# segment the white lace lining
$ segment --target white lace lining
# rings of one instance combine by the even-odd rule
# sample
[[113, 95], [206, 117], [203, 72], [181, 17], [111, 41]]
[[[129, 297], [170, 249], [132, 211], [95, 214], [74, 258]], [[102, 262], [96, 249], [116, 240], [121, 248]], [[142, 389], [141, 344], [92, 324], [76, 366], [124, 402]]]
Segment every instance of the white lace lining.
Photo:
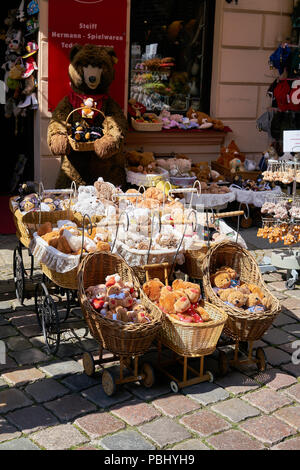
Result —
[[251, 204], [255, 206], [256, 207], [262, 207], [262, 206], [267, 198], [271, 195], [275, 193], [276, 194], [280, 194], [282, 190], [278, 187], [271, 191], [256, 191], [248, 190], [250, 191], [239, 189], [233, 186], [232, 186], [230, 187], [231, 191], [235, 193], [235, 197], [238, 202], [246, 204]]
[[65, 273], [70, 271], [78, 266], [80, 259], [80, 255], [72, 255], [63, 253], [53, 247], [49, 246], [47, 242], [35, 232], [31, 241], [29, 248], [31, 252], [35, 259], [41, 263], [45, 264], [48, 268], [53, 270], [59, 273]]
[[[148, 254], [148, 250], [139, 250], [132, 248], [130, 248], [124, 243], [117, 239], [114, 251], [118, 253], [130, 266], [139, 266], [147, 264], [154, 264], [166, 262], [172, 263], [174, 256], [176, 253], [176, 249], [152, 250], [150, 252], [148, 260], [147, 261]], [[185, 260], [183, 253], [183, 247], [179, 251], [176, 262], [179, 264], [183, 264]]]

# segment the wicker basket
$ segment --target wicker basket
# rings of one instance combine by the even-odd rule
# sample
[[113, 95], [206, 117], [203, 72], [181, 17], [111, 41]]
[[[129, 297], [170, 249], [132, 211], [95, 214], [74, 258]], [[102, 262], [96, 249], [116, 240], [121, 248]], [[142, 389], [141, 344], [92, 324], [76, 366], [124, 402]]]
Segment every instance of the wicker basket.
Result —
[[12, 197], [9, 201], [9, 206], [13, 216], [16, 228], [16, 235], [19, 240], [24, 246], [28, 248], [31, 241], [33, 237], [33, 233], [37, 231], [40, 225], [46, 222], [50, 222], [54, 224], [59, 220], [65, 220], [63, 219], [73, 220], [73, 212], [69, 209], [65, 210], [51, 211], [47, 212], [43, 211], [31, 211], [24, 214], [18, 209], [15, 209], [13, 203], [17, 197]]
[[[71, 146], [74, 151], [84, 152], [89, 151], [94, 151], [94, 141], [90, 142], [78, 142], [74, 139], [70, 133], [71, 129], [71, 127], [69, 123], [69, 120], [73, 113], [81, 110], [83, 109], [79, 107], [72, 110], [69, 114], [66, 119], [66, 126], [68, 130], [68, 139]], [[105, 120], [105, 116], [104, 113], [100, 110], [96, 108], [91, 108], [91, 110], [96, 111], [101, 114]]]
[[45, 265], [46, 264], [41, 263], [41, 267], [42, 271], [47, 277], [49, 279], [54, 282], [54, 284], [65, 289], [77, 290], [78, 287], [77, 272], [78, 267], [75, 268], [69, 271], [64, 273], [60, 273], [49, 268]]
[[162, 329], [160, 335], [163, 343], [179, 355], [191, 357], [197, 357], [212, 354], [216, 348], [216, 346], [222, 332], [225, 323], [227, 319], [227, 315], [224, 311], [205, 301], [204, 307], [212, 319], [211, 321], [202, 323], [183, 323], [167, 315], [163, 315]]
[[[143, 122], [141, 123], [136, 121], [135, 118], [131, 117], [131, 122], [133, 129], [134, 129], [138, 131], [161, 131], [162, 129], [163, 123], [160, 119], [159, 121], [161, 122], [155, 123]], [[146, 113], [143, 115], [146, 116], [150, 114], [148, 113]], [[151, 114], [153, 114], [154, 113], [149, 113]], [[157, 117], [159, 120], [158, 116]]]
[[[212, 247], [205, 258], [203, 264], [204, 275], [203, 280], [205, 294], [208, 301], [225, 310], [228, 315], [228, 319], [225, 326], [224, 331], [229, 337], [239, 341], [254, 341], [260, 339], [271, 325], [281, 309], [279, 302], [269, 291], [263, 280], [258, 266], [253, 256], [245, 249], [233, 242], [222, 242]], [[214, 291], [210, 281], [210, 276], [220, 267], [225, 265], [231, 267], [239, 274], [241, 281], [255, 284], [262, 290], [267, 301], [267, 311], [256, 313], [251, 313], [244, 310], [229, 306], [222, 301]]]
[[161, 181], [165, 181], [168, 177], [168, 171], [164, 169], [160, 168], [159, 173], [147, 174], [140, 173], [134, 172], [126, 168], [126, 181], [131, 184], [137, 186], [142, 186], [149, 187], [156, 186], [157, 183]]
[[[81, 262], [78, 269], [78, 291], [80, 303], [83, 313], [92, 335], [99, 342], [109, 351], [118, 355], [140, 355], [146, 352], [161, 329], [161, 319], [162, 315], [159, 309], [148, 299], [140, 288], [139, 282], [131, 268], [119, 256], [102, 252], [97, 252], [92, 254], [88, 254]], [[90, 286], [105, 282], [105, 276], [118, 272], [124, 281], [131, 281], [139, 292], [143, 304], [151, 313], [153, 320], [149, 323], [141, 324], [125, 323], [120, 321], [108, 319], [93, 309], [85, 293], [85, 289]]]
[[[88, 219], [86, 218], [84, 221], [84, 215], [78, 212], [74, 212], [73, 215], [73, 219], [75, 223], [79, 226], [82, 226], [83, 224], [87, 225], [90, 223]], [[96, 224], [106, 217], [103, 215], [94, 215], [90, 217], [92, 224]]]
[[186, 250], [184, 254], [185, 258], [185, 262], [182, 268], [182, 271], [187, 274], [194, 279], [203, 279], [203, 261], [208, 251], [208, 245], [203, 245], [202, 247], [196, 250]]

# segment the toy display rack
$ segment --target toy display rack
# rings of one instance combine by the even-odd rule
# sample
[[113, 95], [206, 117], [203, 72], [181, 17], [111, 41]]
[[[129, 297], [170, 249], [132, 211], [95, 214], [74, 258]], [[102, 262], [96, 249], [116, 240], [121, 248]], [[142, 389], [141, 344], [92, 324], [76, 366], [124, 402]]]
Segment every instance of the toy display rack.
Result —
[[[291, 247], [287, 249], [276, 249], [272, 250], [271, 261], [272, 266], [281, 269], [285, 269], [287, 273], [286, 276], [286, 288], [290, 290], [294, 289], [295, 285], [299, 278], [300, 264], [300, 247]], [[295, 165], [294, 178], [293, 182], [288, 185], [287, 196], [290, 196], [293, 201], [296, 196], [297, 187], [296, 174], [296, 170], [297, 164], [300, 169], [300, 153], [298, 153], [294, 156], [294, 160], [290, 163]], [[289, 220], [290, 224], [294, 223], [295, 219], [291, 217]], [[278, 163], [277, 160], [273, 162]]]

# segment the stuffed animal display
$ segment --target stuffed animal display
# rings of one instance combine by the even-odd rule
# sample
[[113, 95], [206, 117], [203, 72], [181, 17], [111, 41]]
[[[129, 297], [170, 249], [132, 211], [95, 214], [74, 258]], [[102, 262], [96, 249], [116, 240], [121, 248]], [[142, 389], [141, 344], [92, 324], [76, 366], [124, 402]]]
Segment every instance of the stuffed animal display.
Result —
[[200, 285], [178, 279], [174, 280], [171, 286], [166, 286], [158, 279], [156, 278], [143, 284], [143, 290], [149, 298], [149, 299], [157, 304], [164, 313], [177, 320], [186, 323], [203, 323], [211, 320], [209, 315], [202, 306]]
[[[9, 118], [20, 116], [24, 117], [28, 114], [28, 110], [37, 109], [38, 105], [36, 94], [37, 80], [37, 72], [38, 34], [39, 22], [38, 17], [39, 9], [37, 0], [29, 1], [20, 0], [19, 7], [8, 10], [8, 16], [4, 19], [4, 23], [8, 28], [5, 33], [5, 40], [6, 50], [3, 50], [3, 62], [1, 67], [4, 72], [5, 91], [6, 95], [4, 110], [4, 117]], [[21, 129], [16, 124], [15, 129], [15, 135], [21, 134]], [[35, 8], [30, 8], [33, 3]]]
[[61, 195], [56, 195], [49, 193], [41, 198], [39, 196], [37, 193], [32, 193], [16, 199], [16, 201], [21, 212], [40, 211], [45, 212], [49, 212], [68, 209], [70, 205], [70, 201], [69, 197]]
[[152, 152], [130, 151], [126, 153], [126, 161], [128, 170], [138, 173], [148, 174], [155, 173], [156, 167], [157, 167], [157, 163]]
[[224, 129], [224, 125], [222, 121], [217, 119], [212, 118], [208, 115], [200, 111], [197, 111], [190, 107], [186, 114], [188, 118], [192, 119], [196, 119], [198, 123], [200, 128], [207, 128], [211, 127], [216, 130], [222, 130]]
[[225, 194], [231, 192], [231, 190], [226, 186], [221, 186], [216, 183], [212, 183], [208, 185], [207, 183], [203, 182], [201, 182], [201, 193], [206, 194]]
[[[37, 232], [38, 236], [42, 237], [48, 244], [50, 246], [65, 254], [76, 255], [81, 254], [82, 242], [82, 231], [78, 229], [77, 225], [74, 222], [67, 220], [57, 222], [57, 227], [54, 227], [50, 222], [46, 222], [40, 226]], [[96, 229], [93, 229], [91, 236], [86, 232], [84, 237], [83, 246], [83, 253], [89, 253], [97, 251], [110, 251], [110, 245], [107, 241], [103, 241], [100, 233], [98, 233]]]
[[[71, 86], [69, 94], [60, 101], [53, 113], [48, 129], [48, 145], [52, 155], [61, 156], [61, 164], [56, 186], [58, 188], [70, 187], [73, 180], [78, 185], [90, 185], [100, 176], [117, 186], [125, 183], [125, 163], [123, 151], [123, 143], [127, 128], [127, 122], [121, 108], [109, 95], [109, 87], [114, 79], [114, 65], [118, 60], [112, 47], [101, 47], [92, 44], [80, 45], [75, 43], [70, 52], [69, 76]], [[103, 136], [94, 140], [94, 150], [88, 151], [74, 151], [68, 140], [68, 129], [66, 125], [67, 115], [76, 108], [81, 108], [72, 114], [69, 122], [71, 126], [78, 124], [77, 128], [91, 126], [102, 129]], [[91, 106], [89, 106], [91, 99], [97, 110], [102, 112], [96, 112], [90, 117]]]
[[[222, 147], [220, 153], [220, 154], [217, 160], [217, 163], [229, 169], [234, 170], [233, 172], [237, 171], [237, 168], [241, 167], [245, 160], [245, 156], [242, 152], [241, 154], [240, 150], [233, 139], [227, 147]], [[235, 159], [235, 161], [232, 165], [230, 162]]]
[[216, 171], [210, 169], [208, 162], [200, 162], [198, 163], [193, 163], [192, 166], [192, 171], [200, 182], [207, 182], [205, 183], [213, 182], [224, 181], [225, 177]]
[[237, 273], [233, 268], [226, 266], [221, 266], [211, 277], [211, 283], [215, 292], [225, 304], [235, 308], [247, 310], [247, 312], [256, 313], [265, 311], [268, 307], [268, 302], [261, 288], [254, 284], [240, 281]]
[[118, 273], [105, 277], [105, 283], [91, 286], [86, 289], [86, 294], [93, 308], [100, 314], [109, 319], [129, 323], [151, 323], [151, 314], [144, 306], [139, 298], [139, 294], [131, 282], [124, 282]]

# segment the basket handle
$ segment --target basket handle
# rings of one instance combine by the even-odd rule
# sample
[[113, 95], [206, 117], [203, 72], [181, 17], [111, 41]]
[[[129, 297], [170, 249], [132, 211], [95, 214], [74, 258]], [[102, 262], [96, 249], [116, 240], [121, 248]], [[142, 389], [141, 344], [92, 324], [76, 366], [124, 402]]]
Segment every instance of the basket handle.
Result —
[[124, 211], [120, 214], [119, 219], [117, 225], [115, 237], [112, 245], [111, 252], [112, 253], [113, 253], [115, 246], [119, 230], [120, 222], [122, 217], [125, 216], [126, 216], [126, 218], [127, 224], [125, 229], [125, 224], [124, 227], [126, 232], [128, 232], [129, 226], [129, 218], [128, 213]]
[[80, 259], [81, 261], [83, 254], [84, 242], [85, 232], [84, 234], [85, 226], [85, 220], [87, 217], [89, 224], [87, 228], [87, 231], [90, 236], [92, 233], [93, 225], [90, 217], [88, 214], [84, 214], [82, 222], [82, 241], [81, 248]]
[[[68, 115], [66, 119], [66, 127], [68, 124], [68, 122], [70, 118], [73, 113], [79, 110], [82, 110], [83, 108], [84, 107], [79, 107], [74, 109], [68, 114]], [[90, 108], [91, 110], [99, 112], [99, 113], [103, 115], [101, 116], [105, 119], [106, 116], [105, 115], [102, 111], [96, 108], [92, 108], [94, 107]]]
[[[198, 198], [201, 194], [201, 184], [199, 180], [196, 180], [193, 185], [192, 189], [195, 189], [197, 190], [196, 191], [197, 193]], [[192, 207], [192, 205], [194, 194], [194, 192], [192, 192], [192, 194], [189, 205], [189, 209], [193, 208]], [[196, 188], [197, 185], [198, 188], [197, 189]]]
[[150, 253], [152, 245], [153, 240], [154, 222], [154, 221], [157, 216], [159, 224], [159, 229], [158, 233], [162, 232], [161, 231], [161, 218], [159, 212], [157, 211], [158, 212], [154, 212], [152, 216], [151, 226], [151, 230], [150, 241], [148, 250], [147, 255], [147, 260], [146, 264], [148, 264]]
[[179, 244], [178, 245], [174, 256], [173, 257], [171, 268], [170, 272], [168, 276], [168, 279], [170, 279], [173, 273], [176, 262], [176, 259], [178, 255], [180, 249], [183, 243], [189, 220], [193, 214], [194, 220], [192, 223], [192, 228], [193, 232], [196, 230], [197, 226], [197, 215], [195, 210], [191, 210], [187, 216], [186, 218], [184, 230]]

